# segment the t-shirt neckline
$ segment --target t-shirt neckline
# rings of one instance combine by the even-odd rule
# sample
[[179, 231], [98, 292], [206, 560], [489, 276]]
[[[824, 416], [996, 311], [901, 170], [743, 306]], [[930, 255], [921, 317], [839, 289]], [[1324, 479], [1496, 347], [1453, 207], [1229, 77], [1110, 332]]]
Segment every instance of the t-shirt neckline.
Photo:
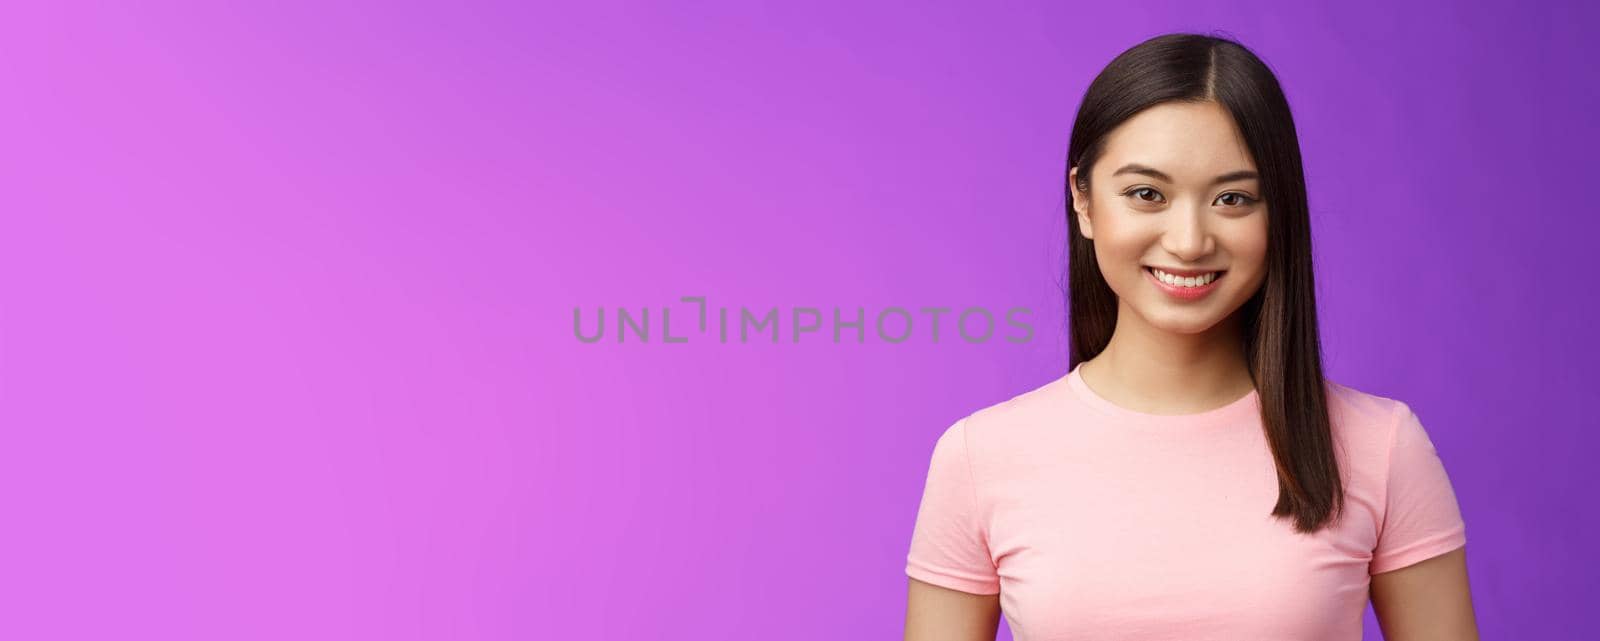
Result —
[[1163, 415], [1136, 411], [1116, 404], [1098, 394], [1083, 381], [1080, 373], [1082, 362], [1069, 372], [1066, 378], [1067, 385], [1081, 401], [1097, 411], [1130, 424], [1174, 430], [1192, 429], [1231, 424], [1240, 421], [1259, 417], [1258, 391], [1254, 389], [1237, 399], [1219, 407], [1196, 413]]

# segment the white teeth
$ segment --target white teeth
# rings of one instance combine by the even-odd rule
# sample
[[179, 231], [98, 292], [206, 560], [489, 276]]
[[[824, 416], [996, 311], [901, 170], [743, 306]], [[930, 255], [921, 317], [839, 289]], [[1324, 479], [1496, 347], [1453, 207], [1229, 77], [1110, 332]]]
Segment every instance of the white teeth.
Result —
[[1205, 285], [1215, 280], [1219, 272], [1213, 272], [1195, 277], [1183, 277], [1170, 274], [1154, 268], [1150, 268], [1151, 272], [1164, 283], [1182, 287], [1196, 287]]

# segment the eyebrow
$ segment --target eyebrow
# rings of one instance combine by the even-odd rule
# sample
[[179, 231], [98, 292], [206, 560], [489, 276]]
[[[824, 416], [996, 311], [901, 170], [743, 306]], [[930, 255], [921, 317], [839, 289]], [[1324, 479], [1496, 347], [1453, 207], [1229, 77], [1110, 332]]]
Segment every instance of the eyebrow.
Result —
[[[1135, 163], [1130, 163], [1115, 171], [1113, 176], [1129, 173], [1140, 174], [1170, 183], [1175, 181], [1168, 175], [1156, 169]], [[1217, 176], [1211, 183], [1212, 186], [1243, 180], [1258, 179], [1260, 174], [1251, 170], [1239, 170]]]

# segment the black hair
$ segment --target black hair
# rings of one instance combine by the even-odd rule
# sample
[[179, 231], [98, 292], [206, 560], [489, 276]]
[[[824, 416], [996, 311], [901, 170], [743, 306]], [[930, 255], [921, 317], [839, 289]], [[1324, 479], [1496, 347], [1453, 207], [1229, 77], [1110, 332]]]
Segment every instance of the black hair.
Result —
[[[1091, 170], [1102, 154], [1109, 132], [1149, 107], [1168, 102], [1218, 103], [1232, 116], [1256, 165], [1269, 218], [1264, 285], [1238, 310], [1241, 346], [1260, 400], [1262, 423], [1276, 466], [1280, 494], [1271, 515], [1292, 518], [1297, 531], [1309, 533], [1322, 528], [1343, 510], [1344, 494], [1332, 437], [1318, 335], [1308, 206], [1300, 149], [1289, 105], [1273, 71], [1249, 49], [1229, 37], [1175, 32], [1149, 39], [1116, 56], [1088, 87], [1074, 121], [1069, 144], [1068, 172], [1077, 167], [1078, 188], [1088, 194]], [[1092, 241], [1082, 236], [1073, 207], [1073, 184], [1065, 188], [1069, 236], [1068, 257], [1069, 369], [1099, 354], [1108, 344], [1117, 321], [1117, 299], [1099, 269]]]

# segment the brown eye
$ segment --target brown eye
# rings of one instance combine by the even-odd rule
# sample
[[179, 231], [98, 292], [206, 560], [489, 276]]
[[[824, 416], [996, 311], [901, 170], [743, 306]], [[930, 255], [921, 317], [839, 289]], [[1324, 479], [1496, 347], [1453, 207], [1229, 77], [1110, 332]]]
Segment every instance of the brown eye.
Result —
[[[1129, 190], [1123, 194], [1143, 202], [1160, 202], [1164, 199], [1159, 192], [1147, 187], [1140, 187]], [[1147, 197], [1143, 194], [1153, 195], [1155, 199]]]
[[1240, 206], [1252, 204], [1257, 201], [1254, 199], [1237, 192], [1228, 192], [1218, 198], [1219, 201], [1223, 199], [1231, 196], [1236, 198], [1236, 202], [1230, 204], [1224, 203], [1228, 206]]

